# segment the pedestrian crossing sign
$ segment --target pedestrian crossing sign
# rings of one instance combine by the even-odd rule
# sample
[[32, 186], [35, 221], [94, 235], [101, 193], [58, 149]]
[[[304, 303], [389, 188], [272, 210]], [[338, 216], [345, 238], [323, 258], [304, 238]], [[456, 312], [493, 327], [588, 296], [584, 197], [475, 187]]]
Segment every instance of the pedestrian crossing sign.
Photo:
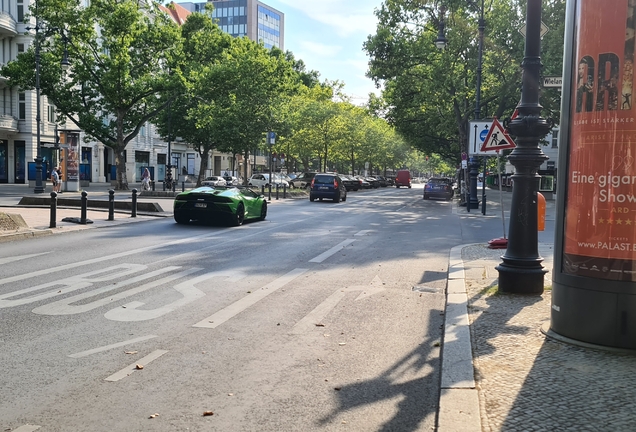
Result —
[[496, 151], [514, 148], [517, 147], [512, 139], [504, 129], [499, 121], [495, 118], [494, 118], [485, 140], [480, 150], [483, 152], [492, 151]]

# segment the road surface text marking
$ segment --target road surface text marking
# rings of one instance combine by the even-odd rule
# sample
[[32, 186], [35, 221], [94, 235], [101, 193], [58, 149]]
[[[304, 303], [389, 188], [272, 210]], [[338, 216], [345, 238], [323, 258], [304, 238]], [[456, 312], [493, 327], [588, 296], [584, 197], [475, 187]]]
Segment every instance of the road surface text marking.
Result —
[[174, 286], [173, 288], [183, 296], [182, 298], [164, 306], [151, 310], [142, 310], [137, 309], [145, 304], [137, 301], [126, 304], [121, 307], [115, 308], [109, 311], [104, 315], [107, 319], [115, 321], [140, 321], [154, 319], [164, 315], [176, 309], [205, 296], [205, 293], [194, 286], [196, 284], [201, 283], [213, 278], [226, 278], [229, 283], [236, 282], [246, 276], [243, 272], [229, 270], [225, 271], [210, 272], [199, 276]]
[[372, 232], [372, 230], [362, 230], [358, 232], [353, 236], [357, 237], [366, 235], [368, 233]]
[[0, 265], [1, 265], [17, 261], [31, 258], [36, 257], [43, 255], [49, 254], [51, 252], [42, 252], [44, 253], [31, 254], [18, 256], [2, 258], [0, 260]]
[[355, 239], [347, 239], [323, 253], [312, 259], [308, 262], [317, 263], [321, 263], [327, 259], [355, 241]]
[[153, 352], [125, 368], [106, 378], [105, 377], [105, 381], [115, 382], [120, 380], [131, 374], [138, 369], [137, 365], [145, 366], [169, 351], [163, 350], [157, 350]]
[[215, 328], [237, 315], [298, 277], [305, 273], [308, 269], [297, 268], [282, 276], [259, 289], [247, 296], [237, 301], [207, 318], [193, 325], [193, 327], [206, 328]]
[[148, 340], [154, 338], [159, 337], [154, 335], [150, 335], [124, 341], [109, 345], [100, 347], [85, 351], [69, 355], [69, 357], [74, 358], [80, 358], [112, 349], [117, 348], [131, 344]]
[[385, 290], [382, 280], [376, 275], [370, 284], [365, 286], [352, 286], [344, 289], [340, 289], [332, 294], [307, 315], [294, 325], [291, 334], [302, 334], [316, 328], [316, 324], [319, 324], [335, 307], [345, 296], [347, 292], [362, 291], [355, 301], [368, 297]]

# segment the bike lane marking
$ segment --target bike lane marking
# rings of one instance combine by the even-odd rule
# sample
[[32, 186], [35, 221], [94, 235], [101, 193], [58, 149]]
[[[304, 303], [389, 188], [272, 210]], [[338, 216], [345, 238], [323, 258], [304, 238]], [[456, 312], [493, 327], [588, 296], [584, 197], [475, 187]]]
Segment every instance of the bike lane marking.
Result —
[[321, 263], [347, 246], [356, 241], [355, 239], [347, 239], [323, 253], [314, 258], [308, 261], [311, 263]]
[[144, 341], [158, 337], [159, 336], [153, 335], [145, 336], [128, 340], [96, 348], [73, 354], [72, 354], [67, 357], [76, 358], [80, 358], [112, 349], [117, 348], [131, 344]]
[[19, 427], [12, 432], [33, 432], [41, 428], [41, 426], [33, 425], [28, 425], [28, 424]]
[[45, 252], [41, 253], [32, 254], [17, 256], [2, 258], [0, 258], [0, 265], [1, 265], [17, 261], [31, 258], [36, 257], [43, 255], [50, 254], [50, 252]]
[[247, 309], [261, 300], [292, 281], [309, 270], [308, 269], [296, 268], [243, 298], [224, 308], [210, 316], [193, 325], [193, 327], [204, 328], [215, 328]]
[[184, 296], [183, 297], [167, 305], [151, 310], [141, 310], [137, 309], [145, 304], [137, 301], [126, 304], [121, 307], [115, 308], [109, 311], [104, 315], [107, 319], [115, 321], [142, 321], [157, 318], [185, 305], [205, 296], [206, 294], [194, 286], [194, 285], [216, 277], [228, 278], [228, 282], [236, 282], [247, 276], [244, 273], [235, 271], [219, 271], [215, 272], [210, 272], [179, 284], [172, 288]]
[[138, 365], [144, 367], [153, 361], [157, 359], [169, 351], [163, 350], [157, 350], [130, 365], [125, 368], [106, 378], [105, 377], [105, 381], [115, 382], [120, 380], [128, 376], [134, 372], [134, 371], [139, 370]]

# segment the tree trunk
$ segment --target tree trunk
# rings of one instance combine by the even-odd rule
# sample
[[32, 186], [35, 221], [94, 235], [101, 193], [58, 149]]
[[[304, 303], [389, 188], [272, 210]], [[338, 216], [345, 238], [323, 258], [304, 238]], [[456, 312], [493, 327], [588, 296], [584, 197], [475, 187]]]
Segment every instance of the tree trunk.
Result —
[[202, 182], [205, 177], [206, 172], [208, 167], [209, 153], [209, 149], [206, 147], [204, 147], [203, 151], [200, 155], [201, 159], [200, 166], [199, 175], [198, 175], [196, 187], [200, 187]]
[[351, 152], [351, 174], [353, 175], [355, 171], [355, 154], [353, 150]]
[[119, 151], [115, 153], [115, 157], [117, 176], [117, 183], [116, 190], [129, 190], [126, 171], [126, 163], [124, 158]]
[[243, 178], [246, 179], [248, 178], [248, 164], [249, 166], [248, 159], [249, 153], [246, 149], [244, 152], [243, 159], [244, 157], [243, 166]]

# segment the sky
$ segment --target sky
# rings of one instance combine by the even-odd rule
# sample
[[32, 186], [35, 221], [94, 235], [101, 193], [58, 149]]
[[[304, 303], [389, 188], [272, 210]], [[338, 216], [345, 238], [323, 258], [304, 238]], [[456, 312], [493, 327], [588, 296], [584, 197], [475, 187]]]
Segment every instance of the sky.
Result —
[[363, 104], [367, 101], [369, 92], [380, 93], [371, 80], [365, 77], [369, 59], [362, 47], [368, 36], [376, 33], [377, 20], [373, 11], [381, 6], [383, 0], [324, 0], [318, 1], [296, 0], [260, 0], [285, 14], [285, 32], [284, 49], [293, 52], [296, 59], [302, 59], [308, 70], [315, 70], [319, 72], [321, 81], [327, 80], [338, 80], [345, 83], [344, 92], [351, 97], [351, 102], [357, 105]]

